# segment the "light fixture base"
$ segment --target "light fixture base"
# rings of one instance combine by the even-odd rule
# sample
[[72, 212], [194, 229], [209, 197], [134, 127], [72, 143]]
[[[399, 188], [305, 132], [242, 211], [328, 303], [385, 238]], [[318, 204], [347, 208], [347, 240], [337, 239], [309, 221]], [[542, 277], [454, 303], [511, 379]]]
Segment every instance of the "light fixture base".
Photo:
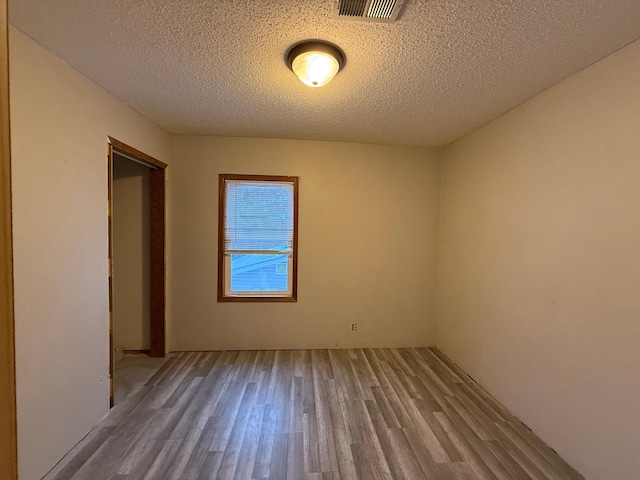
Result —
[[320, 87], [327, 84], [344, 66], [345, 62], [345, 56], [341, 49], [335, 45], [325, 41], [317, 40], [306, 40], [293, 45], [288, 51], [286, 55], [286, 61], [287, 65], [298, 77], [305, 84], [312, 87]]

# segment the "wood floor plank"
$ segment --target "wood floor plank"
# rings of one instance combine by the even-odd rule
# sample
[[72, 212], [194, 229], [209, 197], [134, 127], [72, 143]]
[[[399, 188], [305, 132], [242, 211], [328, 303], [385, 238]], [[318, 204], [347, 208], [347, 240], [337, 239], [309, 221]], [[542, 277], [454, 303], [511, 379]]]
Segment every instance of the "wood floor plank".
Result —
[[488, 447], [485, 441], [480, 437], [476, 433], [470, 425], [466, 421], [457, 409], [453, 407], [447, 407], [444, 412], [448, 418], [455, 426], [456, 434], [458, 438], [464, 438], [464, 443], [468, 444], [473, 450], [474, 454], [480, 457], [482, 461], [489, 469], [494, 476], [499, 480], [511, 480], [509, 473], [505, 467], [499, 461]]
[[523, 424], [515, 418], [508, 422], [510, 427], [514, 430], [545, 459], [561, 472], [565, 474], [567, 478], [576, 479], [581, 477], [576, 471], [563, 461], [559, 455], [543, 442], [529, 429]]
[[256, 457], [259, 440], [259, 434], [264, 416], [264, 412], [265, 406], [256, 404], [251, 407], [242, 444], [239, 452], [233, 478], [236, 480], [245, 480], [251, 478], [251, 476]]
[[310, 350], [303, 350], [303, 364], [300, 372], [302, 377], [302, 420], [303, 442], [304, 468], [304, 473], [321, 473], [321, 468], [319, 437], [315, 394], [314, 379], [314, 375], [312, 365], [312, 356]]
[[392, 477], [381, 451], [370, 445], [354, 444], [351, 449], [357, 476], [358, 479], [383, 480], [392, 480]]
[[215, 479], [217, 473], [223, 457], [223, 452], [213, 452], [209, 451], [206, 455], [199, 471], [192, 471], [194, 475], [198, 475], [194, 478], [197, 480], [208, 480]]
[[359, 398], [367, 400], [372, 400], [373, 398], [370, 388], [377, 385], [377, 380], [370, 369], [370, 366], [366, 360], [366, 358], [361, 358], [356, 351], [354, 352], [355, 358], [352, 358], [350, 362], [351, 370], [349, 373], [352, 375], [359, 390]]
[[504, 418], [481, 398], [469, 387], [462, 383], [452, 388], [455, 395], [471, 412], [475, 417], [485, 425], [489, 425], [495, 422], [504, 421]]
[[400, 423], [395, 414], [389, 400], [385, 394], [381, 387], [370, 387], [375, 401], [383, 417], [388, 428], [400, 428]]
[[477, 478], [470, 465], [466, 463], [462, 463], [458, 462], [444, 465], [439, 465], [438, 468], [442, 471], [450, 472], [453, 473], [453, 478], [456, 480], [476, 480]]
[[527, 442], [514, 430], [512, 426], [505, 422], [503, 422], [498, 424], [498, 426], [510, 441], [544, 473], [550, 480], [557, 480], [571, 478], [564, 472], [558, 470], [542, 455]]
[[[164, 448], [166, 441], [151, 439], [145, 439], [142, 449], [137, 450], [139, 454], [135, 457], [135, 461], [130, 463], [125, 472], [118, 471], [117, 473], [121, 474], [125, 473], [130, 478], [143, 479], [147, 474]], [[94, 469], [90, 472], [83, 479], [89, 480], [95, 478], [95, 477], [100, 478], [99, 472], [100, 472], [102, 465], [96, 464]]]
[[340, 401], [336, 388], [336, 380], [325, 380], [324, 383], [327, 393], [327, 400], [330, 420], [333, 434], [333, 438], [338, 466], [341, 477], [345, 480], [353, 480], [357, 479], [352, 453], [350, 447], [350, 437], [349, 432], [344, 420], [343, 408], [341, 408]]
[[271, 462], [273, 455], [277, 414], [276, 407], [272, 404], [268, 404], [264, 406], [264, 412], [260, 429], [251, 478], [255, 479], [268, 478], [271, 467]]
[[435, 434], [429, 425], [425, 420], [415, 402], [411, 402], [406, 408], [412, 420], [411, 426], [405, 428], [405, 432], [409, 431], [414, 432], [420, 438], [420, 444], [424, 447], [426, 455], [436, 463], [447, 463], [449, 458], [444, 448]]
[[401, 431], [400, 427], [391, 429], [387, 427], [383, 417], [376, 403], [372, 401], [365, 401], [372, 423], [376, 432], [379, 443], [387, 465], [391, 475], [394, 480], [404, 478], [404, 474], [393, 449], [393, 442], [391, 434], [392, 431]]
[[45, 480], [395, 480], [580, 480], [581, 476], [443, 354], [436, 349], [424, 348], [378, 349], [196, 352], [174, 353], [140, 389], [114, 408], [72, 452], [46, 476]]
[[456, 412], [481, 440], [486, 441], [492, 440], [495, 438], [492, 433], [493, 425], [492, 423], [485, 424], [470, 412], [458, 397], [447, 397], [446, 399], [450, 405]]
[[313, 377], [314, 398], [318, 431], [318, 448], [320, 456], [320, 467], [322, 472], [338, 472], [338, 463], [335, 445], [327, 392], [324, 386], [325, 382], [331, 379], [323, 377], [326, 372], [326, 365], [322, 365], [313, 361], [314, 356], [312, 351], [312, 365]]
[[318, 434], [318, 427], [315, 409], [305, 411], [303, 419], [303, 441], [305, 473], [321, 473], [321, 465], [320, 442]]
[[420, 387], [421, 392], [422, 390], [421, 396], [423, 400], [428, 400], [432, 405], [431, 411], [435, 412], [438, 411], [443, 411], [443, 409], [448, 403], [445, 398], [445, 395], [432, 380], [429, 376], [420, 376], [416, 378], [416, 382]]
[[228, 423], [233, 425], [226, 443], [221, 449], [224, 453], [216, 478], [220, 480], [231, 480], [234, 476], [235, 472], [241, 452], [241, 448], [243, 444], [251, 410], [254, 404], [254, 400], [256, 392], [256, 383], [250, 383], [246, 385], [241, 402], [232, 421], [230, 418]]
[[[428, 478], [430, 473], [438, 471], [437, 464], [429, 452], [429, 448], [425, 446], [423, 440], [418, 432], [413, 428], [407, 428], [403, 429], [415, 457], [422, 469], [424, 475]], [[442, 480], [451, 480], [452, 475], [447, 475], [440, 471]]]
[[234, 422], [243, 404], [242, 400], [246, 397], [247, 385], [242, 382], [230, 382], [221, 394], [221, 399], [212, 415], [215, 420], [214, 434], [209, 449], [211, 451], [224, 451], [234, 426]]
[[509, 478], [516, 480], [530, 480], [531, 478], [515, 459], [513, 459], [497, 440], [490, 440], [485, 442], [487, 446], [498, 460], [502, 466], [506, 469], [509, 474]]
[[418, 354], [427, 360], [428, 365], [447, 386], [451, 387], [458, 383], [463, 383], [466, 376], [464, 378], [459, 375], [445, 363], [440, 360], [430, 349], [421, 349]]
[[[162, 408], [183, 384], [185, 377], [189, 376], [192, 365], [197, 361], [197, 355], [195, 352], [190, 352], [189, 354], [178, 357], [173, 369], [168, 374], [164, 376], [156, 386], [163, 386], [163, 389], [158, 389], [156, 394], [153, 398], [153, 402], [149, 406], [150, 409]], [[190, 384], [190, 380], [187, 380], [186, 384]]]
[[450, 437], [436, 418], [433, 412], [421, 407], [420, 401], [416, 401], [417, 408], [419, 408], [426, 423], [434, 434], [448, 457], [449, 461], [443, 463], [456, 463], [463, 462], [464, 458], [459, 450], [452, 442]]
[[480, 455], [475, 449], [473, 445], [458, 429], [456, 424], [454, 424], [446, 414], [442, 412], [435, 412], [434, 415], [440, 423], [449, 436], [456, 449], [462, 453], [465, 461], [473, 470], [476, 476], [480, 480], [496, 480], [496, 476], [493, 474]]
[[295, 432], [290, 434], [289, 435], [289, 445], [288, 456], [287, 475], [286, 480], [303, 480], [305, 475], [304, 466], [304, 447], [303, 432]]
[[89, 435], [90, 438], [83, 442], [84, 445], [65, 463], [63, 467], [59, 468], [56, 478], [59, 480], [71, 480], [78, 471], [96, 452], [113, 433], [115, 429], [114, 425], [109, 427], [97, 428]]
[[271, 480], [287, 480], [289, 439], [290, 434], [286, 433], [276, 433], [274, 441], [270, 472], [270, 476], [268, 478]]
[[465, 385], [473, 391], [478, 398], [482, 399], [485, 404], [497, 412], [502, 417], [498, 419], [503, 421], [507, 418], [511, 418], [512, 416], [508, 410], [498, 402], [487, 392], [483, 389], [468, 375], [456, 365], [438, 349], [432, 347], [424, 350], [427, 350], [426, 355], [432, 354], [432, 357], [438, 359], [450, 368], [450, 370], [456, 372], [459, 378], [463, 381], [461, 385]]
[[[171, 476], [166, 474], [168, 469], [175, 457], [175, 456], [180, 450], [182, 446], [182, 441], [178, 440], [168, 440], [157, 443], [162, 446], [162, 447], [155, 459], [155, 460], [147, 470], [145, 475], [143, 476], [143, 480], [152, 480], [160, 477], [167, 478], [171, 478]], [[140, 475], [136, 475], [135, 479]]]
[[381, 373], [387, 380], [383, 386], [384, 394], [388, 400], [395, 415], [401, 427], [405, 427], [411, 425], [411, 419], [406, 409], [405, 404], [412, 400], [407, 393], [402, 383], [393, 369], [386, 360], [380, 363]]
[[[362, 471], [372, 469], [375, 473], [373, 478], [377, 478], [391, 480], [392, 477], [381, 445], [367, 407], [366, 400], [358, 400], [350, 402], [344, 402], [342, 405], [351, 435], [352, 441], [351, 445], [353, 454], [355, 445], [362, 448], [356, 449], [359, 455], [367, 454], [367, 461], [370, 465]], [[357, 460], [354, 456], [354, 464], [358, 472]], [[357, 475], [362, 478], [360, 474]]]
[[360, 398], [360, 390], [355, 377], [352, 372], [351, 361], [348, 350], [329, 350], [329, 356], [335, 380], [336, 388], [340, 401], [346, 401]]
[[426, 479], [419, 462], [405, 434], [406, 428], [400, 429], [390, 429], [389, 433], [391, 449], [391, 453], [387, 458], [389, 462], [395, 462], [401, 474], [398, 478], [409, 480], [419, 480]]

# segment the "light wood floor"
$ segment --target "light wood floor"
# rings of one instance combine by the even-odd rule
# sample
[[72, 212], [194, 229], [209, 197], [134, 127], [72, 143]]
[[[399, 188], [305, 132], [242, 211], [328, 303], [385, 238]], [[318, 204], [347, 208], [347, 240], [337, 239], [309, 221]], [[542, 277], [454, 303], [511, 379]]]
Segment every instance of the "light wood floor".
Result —
[[118, 406], [47, 476], [47, 480], [220, 479], [328, 480], [367, 479], [501, 479], [582, 479], [572, 468], [436, 349], [419, 348], [415, 349], [378, 349], [212, 352], [181, 353], [168, 360], [150, 381], [137, 393]]

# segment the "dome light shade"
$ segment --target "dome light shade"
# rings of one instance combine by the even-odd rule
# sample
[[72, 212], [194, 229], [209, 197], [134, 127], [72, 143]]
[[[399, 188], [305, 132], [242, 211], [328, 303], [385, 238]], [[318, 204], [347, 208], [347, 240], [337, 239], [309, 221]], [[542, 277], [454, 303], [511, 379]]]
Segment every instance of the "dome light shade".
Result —
[[342, 67], [344, 63], [344, 54], [335, 46], [326, 42], [316, 41], [306, 41], [293, 46], [289, 51], [287, 57], [287, 62], [289, 67], [298, 77], [302, 82], [311, 87], [320, 87], [326, 85], [338, 72]]

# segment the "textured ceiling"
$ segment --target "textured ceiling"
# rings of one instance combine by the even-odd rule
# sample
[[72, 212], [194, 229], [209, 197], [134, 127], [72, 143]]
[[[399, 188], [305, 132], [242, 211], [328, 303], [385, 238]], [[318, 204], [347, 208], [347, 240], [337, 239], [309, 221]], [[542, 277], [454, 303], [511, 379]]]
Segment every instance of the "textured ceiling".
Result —
[[[406, 0], [400, 19], [392, 25], [332, 20], [332, 0], [299, 1], [289, 0], [9, 0], [11, 23], [101, 86], [169, 132], [242, 136], [289, 138], [443, 146], [491, 120], [552, 85], [640, 37], [640, 0]], [[290, 44], [308, 38], [327, 39], [345, 50], [348, 63], [329, 85], [315, 90], [305, 86], [288, 70], [283, 59]]]

